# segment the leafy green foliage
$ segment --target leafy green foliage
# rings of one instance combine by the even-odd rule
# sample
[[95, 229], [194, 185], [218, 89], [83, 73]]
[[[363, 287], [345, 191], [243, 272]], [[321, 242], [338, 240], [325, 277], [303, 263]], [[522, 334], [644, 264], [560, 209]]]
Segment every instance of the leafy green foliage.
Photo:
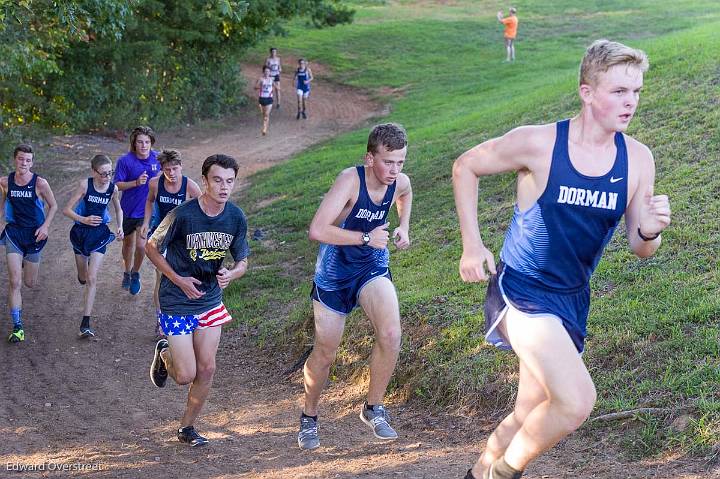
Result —
[[17, 129], [31, 124], [66, 130], [123, 129], [138, 123], [150, 123], [157, 127], [204, 117], [213, 117], [232, 110], [242, 101], [243, 86], [238, 64], [243, 51], [269, 34], [281, 32], [283, 23], [294, 17], [307, 15], [317, 27], [352, 21], [352, 12], [336, 0], [185, 0], [170, 2], [158, 0], [0, 0], [0, 124], [4, 134], [0, 144], [7, 146], [9, 139], [18, 137]]

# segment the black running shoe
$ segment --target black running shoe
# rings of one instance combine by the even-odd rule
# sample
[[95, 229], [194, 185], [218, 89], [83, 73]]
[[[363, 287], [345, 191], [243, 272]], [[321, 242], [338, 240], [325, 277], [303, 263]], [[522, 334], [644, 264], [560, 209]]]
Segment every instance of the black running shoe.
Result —
[[305, 111], [303, 111], [301, 112], [302, 116], [303, 119], [307, 119], [307, 116]]
[[87, 338], [94, 337], [95, 333], [93, 329], [89, 327], [82, 327], [84, 328], [80, 328], [80, 332], [79, 337], [82, 338]]
[[177, 433], [178, 441], [189, 444], [193, 447], [200, 446], [208, 444], [208, 439], [200, 435], [194, 428], [194, 426], [189, 426], [182, 428], [178, 429]]
[[150, 369], [150, 374], [151, 382], [157, 387], [161, 388], [165, 385], [168, 375], [168, 373], [163, 360], [161, 356], [161, 352], [168, 348], [170, 343], [165, 339], [159, 339], [156, 344], [154, 357]]
[[299, 120], [301, 117], [301, 111], [298, 111], [296, 116], [296, 120]]

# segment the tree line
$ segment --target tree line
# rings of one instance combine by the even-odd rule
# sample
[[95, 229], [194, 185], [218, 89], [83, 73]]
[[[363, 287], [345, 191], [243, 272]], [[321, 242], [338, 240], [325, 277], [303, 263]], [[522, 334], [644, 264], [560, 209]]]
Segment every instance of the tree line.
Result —
[[305, 17], [318, 28], [352, 21], [354, 11], [338, 0], [0, 0], [0, 141], [7, 146], [22, 138], [33, 126], [51, 130], [78, 131], [125, 129], [130, 125], [149, 123], [159, 127], [220, 115], [232, 110], [242, 102], [243, 81], [240, 75], [239, 58], [245, 50], [270, 34], [282, 33], [284, 23], [295, 17]]

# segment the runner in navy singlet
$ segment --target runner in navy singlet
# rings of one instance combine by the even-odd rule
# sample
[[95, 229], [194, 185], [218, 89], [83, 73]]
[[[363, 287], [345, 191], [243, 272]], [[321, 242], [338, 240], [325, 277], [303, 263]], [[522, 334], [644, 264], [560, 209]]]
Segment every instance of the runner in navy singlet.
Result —
[[[648, 62], [645, 53], [614, 42], [599, 39], [588, 48], [581, 64], [579, 86], [582, 109], [576, 117], [551, 124], [521, 127], [476, 146], [458, 158], [453, 169], [453, 182], [463, 244], [460, 274], [465, 282], [486, 281], [491, 273], [485, 307], [487, 340], [499, 347], [512, 348], [519, 358], [519, 386], [514, 411], [500, 423], [488, 440], [485, 451], [465, 478], [517, 479], [530, 462], [579, 427], [591, 413], [596, 397], [595, 387], [582, 359], [590, 298], [589, 281], [604, 249], [624, 214], [630, 248], [639, 258], [653, 255], [661, 243], [660, 234], [671, 222], [668, 196], [653, 194], [655, 165], [649, 148], [624, 133], [636, 110]], [[477, 220], [478, 177], [517, 170], [517, 203], [496, 268], [493, 255], [482, 243]]]
[[32, 147], [26, 144], [16, 146], [13, 154], [15, 170], [7, 176], [0, 178], [0, 188], [1, 192], [0, 203], [4, 203], [6, 225], [0, 236], [0, 245], [5, 245], [7, 258], [8, 276], [8, 302], [13, 328], [8, 338], [9, 343], [24, 341], [25, 335], [22, 317], [22, 305], [21, 288], [23, 283], [30, 288], [36, 286], [40, 259], [40, 253], [47, 241], [49, 226], [57, 210], [57, 205], [52, 191], [47, 181], [29, 170], [33, 167], [34, 155]]
[[311, 83], [314, 78], [312, 72], [305, 59], [298, 59], [298, 67], [294, 75], [294, 79], [296, 87], [298, 112], [296, 117], [299, 121], [300, 118], [307, 119], [306, 106], [307, 100], [310, 94], [311, 87]]
[[375, 126], [369, 136], [364, 165], [343, 170], [320, 205], [310, 226], [310, 239], [321, 243], [312, 292], [315, 321], [315, 343], [304, 369], [305, 400], [297, 443], [302, 450], [318, 448], [317, 413], [319, 400], [343, 333], [345, 317], [359, 304], [374, 326], [377, 335], [370, 361], [370, 382], [367, 400], [360, 412], [360, 418], [371, 427], [376, 437], [387, 440], [398, 438], [389, 422], [389, 417], [382, 403], [398, 357], [401, 333], [398, 299], [390, 274], [387, 244], [390, 237], [388, 214], [392, 204], [396, 203], [400, 224], [392, 232], [397, 249], [406, 249], [410, 243], [408, 234], [412, 200], [412, 192], [409, 178], [402, 171], [407, 151], [407, 137], [404, 129], [395, 123]]
[[[140, 237], [145, 239], [151, 236], [157, 227], [169, 212], [177, 206], [193, 198], [199, 197], [201, 193], [200, 189], [196, 182], [182, 174], [182, 164], [180, 154], [174, 150], [163, 150], [158, 157], [161, 168], [162, 174], [148, 181], [149, 191], [145, 206], [144, 220], [140, 230]], [[161, 277], [160, 271], [156, 270], [156, 278], [153, 299], [156, 311], [159, 315], [160, 310], [158, 293]], [[160, 324], [156, 321], [155, 333], [158, 338], [164, 336]]]
[[[120, 203], [118, 187], [111, 181], [113, 173], [111, 159], [104, 155], [96, 155], [91, 161], [92, 177], [84, 179], [80, 182], [63, 210], [63, 214], [76, 222], [70, 232], [70, 239], [75, 255], [78, 281], [85, 286], [83, 316], [80, 326], [80, 338], [95, 337], [95, 332], [90, 326], [90, 317], [94, 304], [97, 288], [97, 276], [106, 252], [107, 245], [117, 238], [123, 240], [123, 214]], [[114, 234], [107, 225], [111, 220], [108, 210], [109, 203], [113, 204], [116, 226]]]

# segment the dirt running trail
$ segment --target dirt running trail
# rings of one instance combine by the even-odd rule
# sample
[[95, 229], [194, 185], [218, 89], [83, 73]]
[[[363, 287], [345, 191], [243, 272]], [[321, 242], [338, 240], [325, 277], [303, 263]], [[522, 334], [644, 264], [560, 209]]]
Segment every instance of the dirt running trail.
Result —
[[[218, 366], [213, 391], [196, 427], [212, 441], [209, 446], [195, 450], [179, 443], [174, 435], [187, 393], [170, 380], [164, 389], [157, 389], [149, 382], [148, 371], [154, 345], [151, 266], [143, 265], [143, 291], [135, 298], [120, 288], [121, 270], [120, 244], [112, 243], [99, 276], [99, 288], [92, 322], [99, 335], [92, 340], [78, 340], [82, 288], [75, 279], [75, 266], [68, 238], [71, 222], [58, 213], [45, 249], [37, 290], [23, 290], [27, 340], [15, 346], [0, 341], [0, 360], [3, 366], [0, 396], [0, 477], [201, 478], [461, 478], [481, 448], [490, 426], [481, 417], [429, 416], [412, 405], [390, 405], [401, 439], [391, 444], [379, 444], [357, 417], [363, 388], [332, 384], [324, 398], [320, 427], [322, 449], [304, 453], [297, 448], [296, 435], [302, 386], [298, 372], [288, 380], [280, 374], [285, 365], [253, 348], [238, 329], [224, 333], [218, 356]], [[319, 141], [358, 126], [384, 111], [358, 91], [316, 80], [309, 108], [309, 119], [296, 121], [290, 78], [282, 78], [286, 97], [280, 111], [273, 112], [269, 136], [261, 138], [259, 115], [254, 101], [226, 123], [224, 129], [186, 128], [160, 135], [156, 147], [176, 147], [183, 152], [185, 173], [198, 180], [201, 161], [210, 154], [220, 152], [234, 156], [242, 163], [241, 178], [282, 160]], [[526, 476], [533, 478], [592, 478], [631, 477], [696, 478], [709, 476], [690, 473], [697, 468], [678, 459], [629, 466], [619, 463], [601, 447], [583, 441], [581, 434], [547, 455]], [[62, 209], [70, 194], [69, 178], [81, 178], [88, 172], [87, 161], [95, 153], [122, 154], [127, 143], [89, 136], [58, 137], [46, 149], [54, 161], [40, 165], [39, 172], [48, 176]], [[3, 301], [0, 332], [4, 335], [9, 326]], [[6, 281], [2, 282], [0, 297], [6, 298]], [[253, 281], [251, 269], [242, 281]]]

